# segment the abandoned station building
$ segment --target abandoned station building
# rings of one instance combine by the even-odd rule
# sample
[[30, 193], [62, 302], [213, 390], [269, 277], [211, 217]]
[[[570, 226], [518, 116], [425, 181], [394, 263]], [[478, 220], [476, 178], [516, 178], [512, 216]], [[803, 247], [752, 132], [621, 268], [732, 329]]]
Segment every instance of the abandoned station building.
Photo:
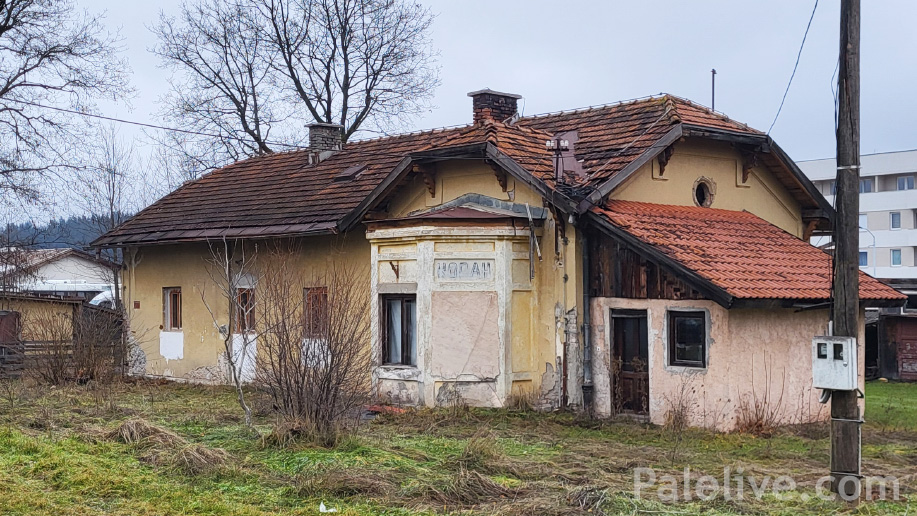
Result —
[[[316, 123], [309, 128], [310, 149], [257, 156], [214, 171], [177, 189], [94, 243], [125, 249], [124, 296], [132, 331], [146, 357], [147, 374], [210, 382], [223, 381], [221, 323], [216, 324], [203, 301], [216, 294], [208, 269], [209, 241], [298, 241], [302, 276], [319, 278], [331, 265], [345, 262], [368, 281], [365, 311], [372, 320], [372, 379], [382, 400], [397, 404], [434, 406], [458, 397], [472, 405], [500, 407], [515, 395], [528, 396], [541, 407], [585, 409], [600, 417], [632, 412], [661, 424], [673, 400], [689, 395], [692, 425], [733, 428], [743, 405], [767, 402], [783, 423], [827, 417], [812, 386], [811, 339], [828, 331], [831, 266], [830, 255], [808, 244], [811, 235], [832, 230], [834, 210], [796, 165], [766, 134], [679, 97], [662, 95], [600, 107], [533, 116], [518, 115], [518, 96], [485, 89], [471, 93], [474, 122], [468, 126], [342, 143], [340, 126]], [[906, 297], [861, 273], [861, 306], [901, 306]], [[251, 284], [245, 292], [258, 300], [258, 284]]]

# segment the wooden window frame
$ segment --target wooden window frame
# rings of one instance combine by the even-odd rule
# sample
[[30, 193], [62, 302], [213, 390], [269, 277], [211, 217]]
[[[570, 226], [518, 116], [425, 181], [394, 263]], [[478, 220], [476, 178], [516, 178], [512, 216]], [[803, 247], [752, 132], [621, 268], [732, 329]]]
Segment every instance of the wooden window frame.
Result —
[[[668, 361], [670, 366], [703, 369], [707, 367], [707, 356], [709, 339], [707, 319], [707, 314], [703, 311], [691, 311], [671, 310], [667, 312], [668, 334], [668, 347], [669, 357]], [[678, 360], [676, 353], [676, 318], [698, 318], [703, 321], [704, 335], [702, 352], [700, 361]]]
[[[236, 294], [236, 300], [235, 307], [236, 311], [235, 324], [235, 334], [250, 333], [254, 331], [255, 321], [255, 297], [254, 288], [238, 288]], [[245, 295], [249, 296], [242, 300]]]
[[[379, 297], [381, 306], [380, 313], [381, 317], [382, 357], [382, 365], [409, 366], [416, 367], [416, 356], [411, 356], [411, 346], [406, 345], [408, 338], [408, 323], [407, 325], [408, 312], [405, 308], [405, 301], [413, 301], [415, 310], [414, 315], [413, 327], [415, 332], [415, 348], [416, 346], [416, 309], [417, 305], [416, 294], [386, 294]], [[401, 312], [402, 316], [401, 333], [401, 356], [398, 361], [393, 361], [389, 354], [389, 349], [388, 301], [392, 300], [400, 300], [402, 305]]]
[[313, 339], [324, 337], [326, 333], [328, 302], [328, 290], [326, 286], [317, 286], [303, 288], [303, 309], [304, 337]]
[[181, 287], [163, 287], [163, 331], [182, 331], [182, 306]]

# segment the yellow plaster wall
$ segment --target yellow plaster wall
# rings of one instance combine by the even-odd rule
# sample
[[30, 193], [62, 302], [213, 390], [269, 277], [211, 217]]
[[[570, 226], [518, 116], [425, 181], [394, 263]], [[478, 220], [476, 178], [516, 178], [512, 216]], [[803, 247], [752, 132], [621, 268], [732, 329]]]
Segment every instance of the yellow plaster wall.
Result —
[[[511, 331], [509, 368], [512, 382], [512, 391], [520, 394], [527, 391], [544, 398], [553, 396], [559, 399], [562, 373], [558, 359], [563, 350], [563, 314], [572, 308], [582, 306], [582, 292], [581, 250], [575, 228], [564, 221], [556, 221], [549, 215], [540, 232], [541, 261], [535, 256], [535, 279], [530, 281], [529, 275], [528, 244], [513, 242], [512, 263], [513, 289], [508, 314]], [[507, 174], [507, 190], [503, 191], [492, 168], [482, 163], [468, 160], [439, 162], [432, 170], [436, 187], [432, 196], [420, 176], [414, 177], [396, 190], [388, 207], [389, 217], [398, 218], [448, 202], [468, 193], [476, 193], [509, 202], [528, 203], [533, 207], [544, 207], [542, 196]], [[482, 242], [437, 242], [436, 251], [446, 250], [445, 246], [452, 246], [452, 250], [466, 252], [483, 252]], [[378, 274], [381, 282], [393, 281], [391, 269], [386, 263], [380, 262]], [[566, 227], [567, 242], [555, 244], [555, 230], [560, 224]], [[581, 398], [581, 389], [570, 384], [571, 403], [578, 403]], [[399, 265], [408, 277], [413, 273], [410, 262], [401, 261]], [[577, 308], [577, 317], [581, 323], [582, 309]], [[386, 246], [382, 245], [379, 250], [381, 256]], [[392, 248], [396, 253], [402, 249]]]
[[542, 207], [542, 197], [511, 176], [507, 175], [507, 189], [505, 193], [497, 180], [493, 168], [477, 161], [465, 160], [439, 162], [430, 168], [433, 175], [436, 187], [432, 196], [420, 176], [413, 176], [396, 190], [390, 204], [389, 213], [393, 218], [402, 217], [412, 212], [440, 205], [468, 193], [475, 193], [510, 202], [523, 203], [527, 202], [532, 206]]
[[[155, 246], [139, 249], [133, 259], [128, 253], [124, 277], [125, 301], [132, 335], [146, 355], [148, 374], [204, 381], [221, 381], [220, 356], [224, 350], [223, 341], [207, 305], [217, 314], [217, 323], [225, 325], [229, 321], [227, 302], [214, 284], [208, 271], [211, 254], [208, 245], [201, 243]], [[317, 281], [334, 264], [345, 267], [355, 274], [369, 277], [369, 244], [361, 230], [347, 236], [322, 236], [303, 238], [294, 244], [298, 267], [302, 272], [304, 282]], [[160, 352], [160, 334], [163, 317], [162, 289], [168, 287], [182, 287], [182, 332], [184, 336], [183, 359], [166, 360]], [[139, 301], [140, 309], [134, 309], [134, 301]], [[264, 241], [257, 245], [264, 249]]]
[[710, 178], [716, 187], [712, 208], [750, 212], [801, 238], [803, 230], [800, 205], [766, 167], [760, 165], [753, 168], [746, 183], [742, 183], [742, 157], [738, 151], [725, 143], [688, 139], [675, 145], [674, 152], [661, 175], [658, 161], [654, 159], [645, 165], [614, 192], [609, 197], [615, 199], [687, 206], [695, 206], [694, 195], [694, 183], [700, 177]]

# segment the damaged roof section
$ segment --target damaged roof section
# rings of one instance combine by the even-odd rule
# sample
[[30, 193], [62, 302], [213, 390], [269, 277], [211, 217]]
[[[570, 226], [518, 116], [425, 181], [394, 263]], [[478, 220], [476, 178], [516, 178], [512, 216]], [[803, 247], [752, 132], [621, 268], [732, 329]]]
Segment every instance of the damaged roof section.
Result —
[[[363, 216], [412, 172], [412, 164], [462, 157], [485, 160], [527, 184], [564, 211], [582, 213], [598, 203], [627, 175], [691, 131], [751, 143], [768, 153], [767, 135], [676, 96], [663, 95], [601, 107], [498, 121], [482, 118], [472, 125], [347, 143], [320, 161], [309, 149], [259, 156], [228, 165], [180, 187], [94, 242], [94, 246], [129, 246], [229, 238], [264, 238], [345, 232], [363, 220]], [[782, 155], [772, 159], [786, 170], [781, 179], [805, 209], [822, 220], [834, 213], [806, 179], [796, 177], [794, 164]], [[554, 153], [545, 147], [547, 141], [561, 136], [574, 142], [570, 153], [564, 156], [564, 170], [572, 170], [562, 185], [554, 182]]]
[[[590, 210], [615, 237], [629, 239], [637, 251], [655, 251], [674, 263], [687, 269], [724, 294], [729, 303], [739, 300], [770, 300], [825, 301], [831, 299], [831, 282], [832, 260], [829, 255], [751, 213], [709, 208], [666, 205], [627, 201], [613, 200]], [[860, 271], [860, 297], [865, 303], [902, 305], [907, 297]]]

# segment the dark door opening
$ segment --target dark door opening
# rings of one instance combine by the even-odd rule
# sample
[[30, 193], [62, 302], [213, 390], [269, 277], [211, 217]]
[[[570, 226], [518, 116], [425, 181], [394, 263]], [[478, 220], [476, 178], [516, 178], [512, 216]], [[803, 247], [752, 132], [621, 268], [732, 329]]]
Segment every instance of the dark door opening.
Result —
[[643, 310], [611, 310], [612, 332], [612, 361], [613, 375], [612, 392], [616, 413], [648, 414], [648, 389], [649, 385], [648, 362], [648, 339], [647, 312]]

